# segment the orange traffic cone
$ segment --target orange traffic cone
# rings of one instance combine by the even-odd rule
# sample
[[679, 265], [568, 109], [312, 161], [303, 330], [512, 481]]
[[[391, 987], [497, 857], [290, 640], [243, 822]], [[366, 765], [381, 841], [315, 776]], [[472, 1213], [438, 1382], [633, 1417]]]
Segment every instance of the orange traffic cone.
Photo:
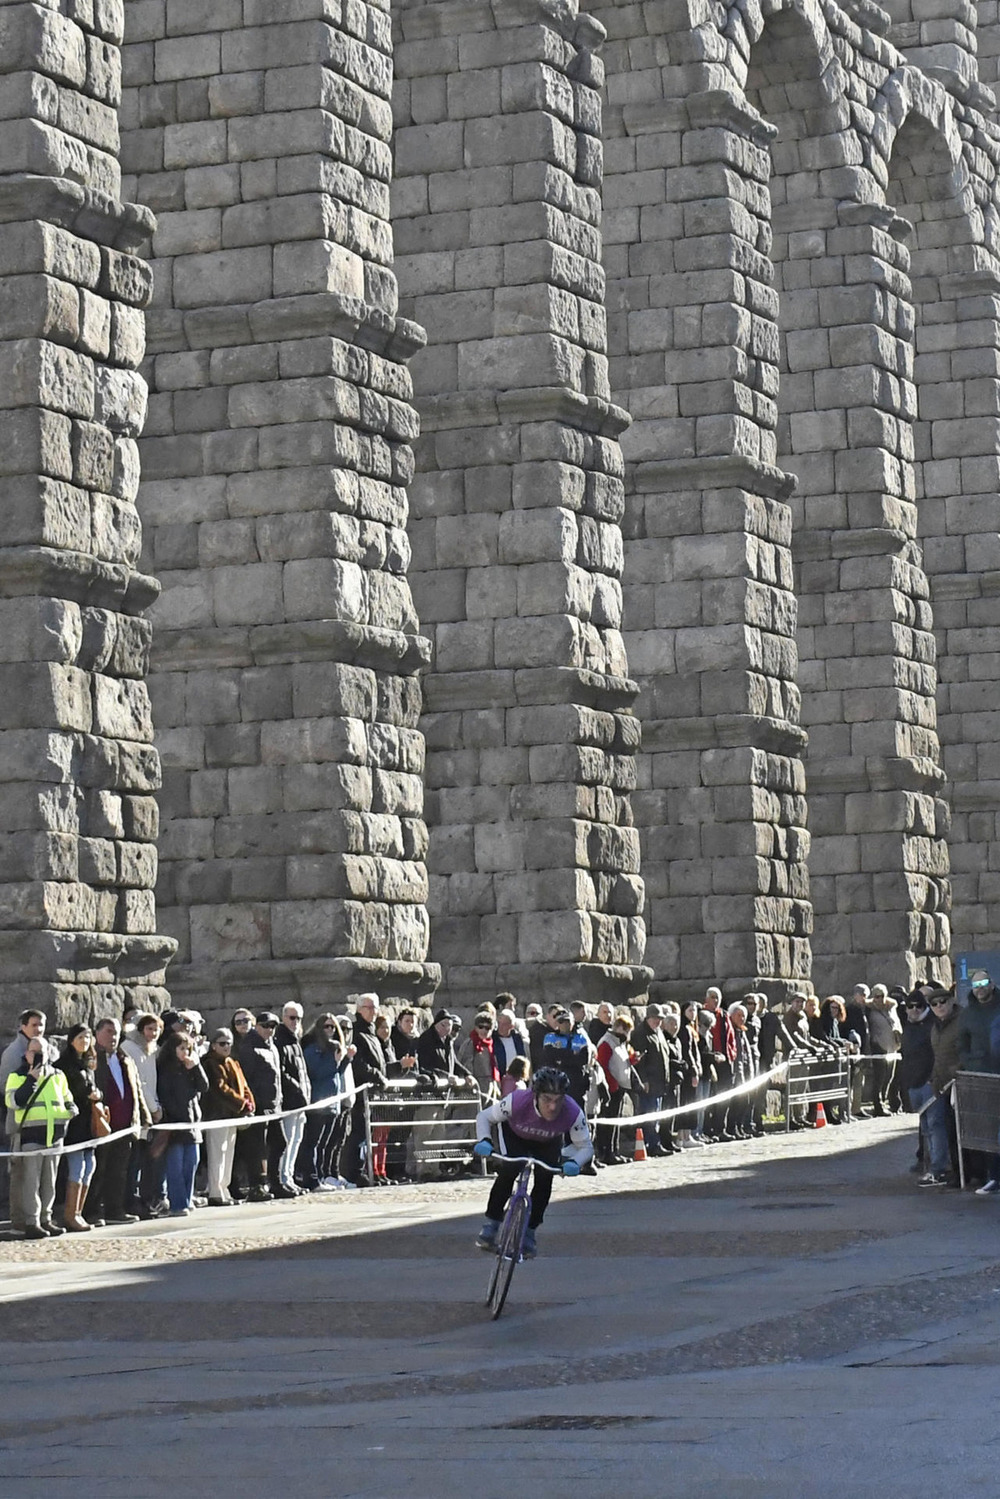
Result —
[[642, 1127], [637, 1127], [635, 1138], [634, 1162], [644, 1162], [648, 1159]]
[[823, 1102], [819, 1101], [816, 1105], [816, 1111], [815, 1128], [825, 1127], [827, 1123]]

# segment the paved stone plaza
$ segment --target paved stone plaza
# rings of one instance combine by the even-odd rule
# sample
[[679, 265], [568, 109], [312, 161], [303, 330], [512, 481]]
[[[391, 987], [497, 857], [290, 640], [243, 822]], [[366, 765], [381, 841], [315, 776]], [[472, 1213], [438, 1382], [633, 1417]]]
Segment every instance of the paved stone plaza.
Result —
[[518, 1271], [503, 1320], [491, 1324], [481, 1303], [488, 1264], [471, 1246], [484, 1194], [479, 1182], [333, 1196], [303, 1204], [199, 1212], [181, 1227], [160, 1223], [39, 1246], [0, 1242], [0, 1356], [9, 1373], [0, 1421], [0, 1485], [18, 1499], [97, 1499], [126, 1490], [140, 1499], [186, 1494], [231, 1499], [451, 1499], [504, 1499], [528, 1486], [559, 1499], [604, 1499], [610, 1493], [711, 1499], [817, 1499], [831, 1493], [898, 1499], [996, 1492], [997, 1454], [992, 1412], [1000, 1330], [1000, 1258], [996, 1201], [918, 1189], [905, 1169], [912, 1159], [913, 1121], [895, 1119], [741, 1144], [557, 1185], [539, 1259]]

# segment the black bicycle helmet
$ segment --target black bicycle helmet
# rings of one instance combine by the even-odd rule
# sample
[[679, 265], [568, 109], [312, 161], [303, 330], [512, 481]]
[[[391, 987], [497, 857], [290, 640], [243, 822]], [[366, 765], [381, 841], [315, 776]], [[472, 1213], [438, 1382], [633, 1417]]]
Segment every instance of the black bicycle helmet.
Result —
[[542, 1066], [532, 1077], [532, 1089], [534, 1096], [542, 1093], [564, 1095], [569, 1091], [570, 1081], [566, 1073], [552, 1066]]

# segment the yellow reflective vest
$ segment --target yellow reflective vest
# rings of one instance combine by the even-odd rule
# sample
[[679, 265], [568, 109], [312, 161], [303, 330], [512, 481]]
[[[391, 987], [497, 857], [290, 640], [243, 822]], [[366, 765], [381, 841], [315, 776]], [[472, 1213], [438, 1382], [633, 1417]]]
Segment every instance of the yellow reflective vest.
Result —
[[[5, 1102], [8, 1108], [13, 1111], [17, 1133], [23, 1137], [28, 1132], [39, 1137], [44, 1130], [44, 1144], [49, 1147], [55, 1142], [57, 1125], [63, 1125], [77, 1113], [66, 1074], [46, 1064], [39, 1079], [32, 1079], [23, 1062], [20, 1069], [10, 1074], [7, 1081]], [[29, 1089], [27, 1104], [30, 1100], [30, 1106], [18, 1106], [14, 1097], [26, 1084]], [[60, 1138], [65, 1129], [59, 1129]]]

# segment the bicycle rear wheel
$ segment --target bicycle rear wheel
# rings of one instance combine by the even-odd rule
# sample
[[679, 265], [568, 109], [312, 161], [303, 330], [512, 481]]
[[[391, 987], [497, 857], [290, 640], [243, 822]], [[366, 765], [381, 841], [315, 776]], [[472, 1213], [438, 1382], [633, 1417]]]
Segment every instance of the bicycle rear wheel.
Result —
[[490, 1282], [488, 1302], [493, 1320], [497, 1320], [502, 1313], [515, 1269], [520, 1259], [522, 1243], [530, 1209], [530, 1199], [520, 1198], [513, 1203], [501, 1234], [501, 1243], [498, 1247], [497, 1260]]

